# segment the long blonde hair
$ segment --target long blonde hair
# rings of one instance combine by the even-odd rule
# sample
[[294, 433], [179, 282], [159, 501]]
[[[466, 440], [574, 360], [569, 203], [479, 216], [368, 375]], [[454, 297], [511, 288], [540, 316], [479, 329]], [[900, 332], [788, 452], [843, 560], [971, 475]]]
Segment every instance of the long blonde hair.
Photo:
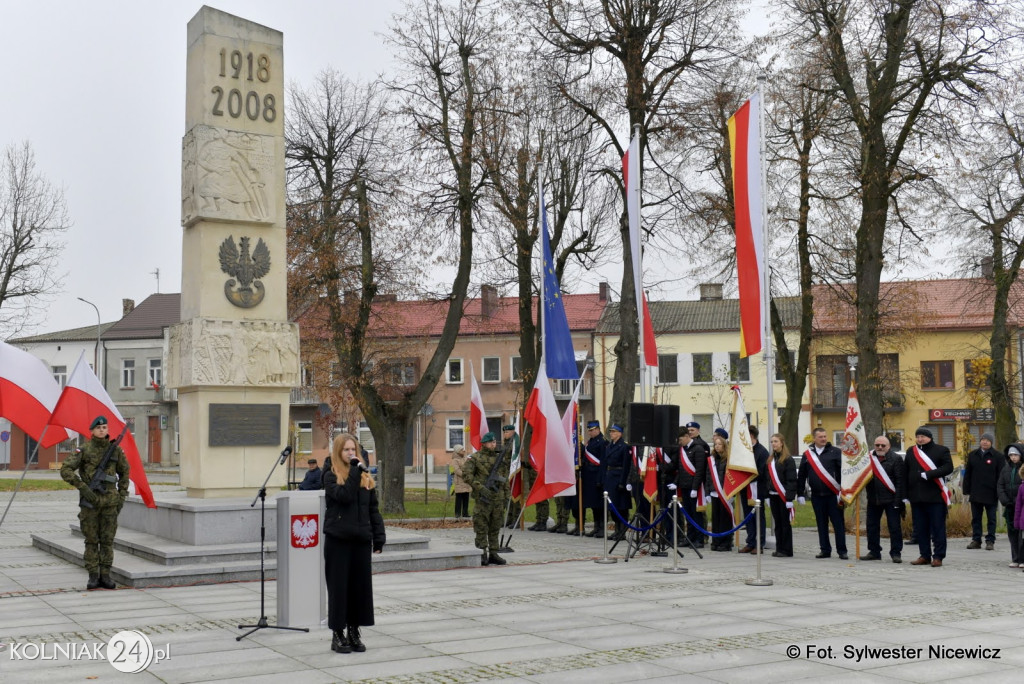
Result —
[[[775, 433], [771, 436], [771, 440], [777, 438], [780, 442], [782, 446], [779, 457], [777, 462], [780, 464], [784, 462], [791, 457], [786, 441], [781, 433]], [[771, 441], [769, 441], [769, 446], [771, 446]], [[774, 452], [774, 448], [772, 448], [773, 454]]]
[[[349, 475], [351, 466], [348, 460], [342, 456], [342, 451], [350, 440], [356, 447], [357, 457], [361, 457], [361, 446], [358, 441], [353, 435], [346, 433], [342, 433], [337, 436], [334, 441], [332, 446], [331, 461], [331, 470], [337, 477], [339, 484], [345, 482]], [[371, 475], [367, 472], [361, 472], [360, 486], [366, 489], [371, 490], [375, 488], [375, 482]]]
[[[730, 446], [728, 440], [718, 435], [714, 435], [711, 450], [713, 456], [720, 456], [725, 459], [728, 460]], [[723, 447], [721, 454], [715, 449], [719, 441], [722, 443]]]

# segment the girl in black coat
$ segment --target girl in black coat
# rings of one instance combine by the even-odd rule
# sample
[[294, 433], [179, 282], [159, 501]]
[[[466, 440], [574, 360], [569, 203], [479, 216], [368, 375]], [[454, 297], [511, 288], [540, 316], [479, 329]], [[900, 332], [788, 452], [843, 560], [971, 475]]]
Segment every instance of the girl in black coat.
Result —
[[1021, 478], [1019, 472], [1024, 454], [1024, 444], [1017, 443], [1009, 446], [1006, 452], [1007, 465], [1000, 472], [997, 488], [998, 499], [1004, 505], [1004, 515], [1007, 525], [1007, 531], [1011, 553], [1011, 561], [1009, 567], [1014, 568], [1019, 567], [1024, 560], [1024, 556], [1021, 552], [1021, 531], [1014, 526], [1016, 497], [1021, 484]]
[[332, 650], [339, 653], [362, 652], [367, 649], [360, 638], [359, 627], [374, 625], [371, 570], [371, 552], [380, 554], [385, 543], [385, 529], [379, 510], [374, 480], [362, 466], [359, 443], [351, 434], [340, 434], [332, 445], [331, 466], [323, 475], [326, 503], [325, 521], [323, 526], [326, 582], [328, 591], [328, 625], [333, 631]]
[[770, 438], [771, 454], [765, 469], [768, 473], [768, 495], [776, 539], [776, 550], [771, 554], [775, 557], [793, 557], [793, 537], [790, 516], [797, 493], [797, 471], [795, 463], [781, 434], [777, 433]]
[[[719, 482], [724, 484], [724, 478], [728, 463], [729, 444], [726, 438], [716, 434], [713, 439], [713, 444], [706, 477], [706, 490], [710, 493], [709, 504], [712, 522], [712, 532], [718, 534], [729, 530], [735, 525], [730, 502], [720, 499], [711, 471], [713, 467], [718, 477]], [[712, 537], [711, 551], [730, 552], [733, 547], [733, 534], [723, 537]]]

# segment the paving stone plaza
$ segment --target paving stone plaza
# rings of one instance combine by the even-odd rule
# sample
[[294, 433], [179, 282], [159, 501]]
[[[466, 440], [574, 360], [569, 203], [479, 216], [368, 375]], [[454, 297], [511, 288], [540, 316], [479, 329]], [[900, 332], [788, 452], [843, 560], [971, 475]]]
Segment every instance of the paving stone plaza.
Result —
[[[19, 493], [0, 537], [0, 682], [154, 681], [161, 682], [530, 682], [712, 681], [730, 682], [798, 680], [919, 682], [950, 681], [1017, 682], [1024, 659], [1023, 572], [1007, 568], [1008, 552], [1001, 538], [994, 552], [965, 550], [966, 541], [952, 540], [946, 565], [941, 569], [877, 562], [814, 560], [816, 534], [808, 528], [795, 531], [796, 558], [763, 560], [763, 575], [775, 581], [769, 588], [745, 584], [754, 574], [754, 558], [734, 553], [685, 554], [686, 574], [665, 574], [669, 559], [644, 556], [606, 566], [592, 561], [602, 553], [602, 541], [537, 532], [516, 532], [508, 566], [374, 575], [376, 626], [364, 629], [366, 653], [338, 654], [329, 651], [330, 631], [324, 628], [307, 633], [263, 630], [239, 642], [237, 625], [256, 621], [260, 611], [258, 582], [86, 592], [84, 570], [32, 547], [31, 533], [67, 527], [77, 512], [72, 492]], [[166, 657], [138, 674], [119, 673], [105, 658], [65, 657], [103, 643], [122, 630], [141, 630]], [[472, 544], [471, 529], [431, 531], [436, 537]], [[267, 612], [273, 624], [275, 583], [268, 582]], [[6, 506], [10, 493], [0, 494], [0, 507]]]

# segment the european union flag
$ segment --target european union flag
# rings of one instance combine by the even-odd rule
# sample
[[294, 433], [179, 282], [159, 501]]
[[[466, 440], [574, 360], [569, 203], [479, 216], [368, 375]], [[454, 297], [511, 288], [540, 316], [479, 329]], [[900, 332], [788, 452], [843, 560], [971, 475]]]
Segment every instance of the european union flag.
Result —
[[555, 272], [550, 245], [544, 200], [542, 195], [540, 201], [543, 234], [542, 238], [542, 266], [543, 352], [548, 378], [579, 380], [579, 373], [576, 366], [574, 350], [558, 280]]

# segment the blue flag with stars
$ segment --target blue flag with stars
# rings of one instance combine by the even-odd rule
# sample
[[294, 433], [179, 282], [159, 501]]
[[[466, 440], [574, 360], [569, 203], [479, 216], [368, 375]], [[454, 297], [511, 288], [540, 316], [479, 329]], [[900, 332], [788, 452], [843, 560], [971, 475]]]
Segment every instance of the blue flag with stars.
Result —
[[549, 240], [545, 206], [543, 196], [541, 194], [540, 205], [543, 232], [542, 241], [542, 261], [543, 353], [548, 377], [558, 379], [579, 379], [579, 374], [576, 364], [573, 345], [559, 284], [554, 267]]

